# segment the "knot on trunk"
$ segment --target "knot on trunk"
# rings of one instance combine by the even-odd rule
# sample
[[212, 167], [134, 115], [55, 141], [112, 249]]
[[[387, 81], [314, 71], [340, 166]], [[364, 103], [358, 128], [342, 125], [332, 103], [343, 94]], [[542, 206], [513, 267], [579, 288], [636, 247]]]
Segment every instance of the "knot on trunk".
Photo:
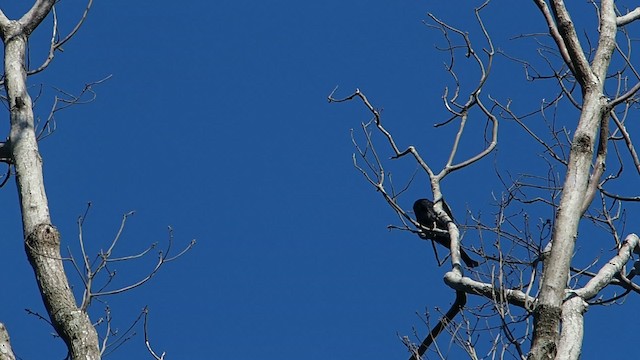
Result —
[[591, 138], [589, 135], [583, 134], [575, 137], [573, 143], [572, 147], [577, 151], [582, 153], [591, 152]]
[[60, 236], [58, 231], [53, 225], [49, 224], [38, 224], [34, 229], [26, 238], [26, 245], [32, 248], [36, 248], [44, 246], [60, 246]]

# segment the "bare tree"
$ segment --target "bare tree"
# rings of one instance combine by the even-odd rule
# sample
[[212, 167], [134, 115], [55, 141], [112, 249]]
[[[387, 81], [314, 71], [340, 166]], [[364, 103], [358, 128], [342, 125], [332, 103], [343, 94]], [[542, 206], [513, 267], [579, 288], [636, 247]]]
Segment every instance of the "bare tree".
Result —
[[[53, 115], [62, 108], [81, 102], [81, 97], [56, 97], [47, 122], [38, 129], [34, 119], [33, 102], [28, 90], [27, 77], [45, 70], [54, 58], [58, 50], [74, 36], [83, 24], [92, 5], [92, 0], [88, 0], [87, 4], [77, 23], [68, 34], [63, 36], [59, 32], [54, 0], [36, 0], [33, 5], [19, 20], [9, 19], [0, 9], [0, 31], [4, 45], [4, 76], [2, 80], [6, 91], [6, 100], [10, 113], [10, 133], [8, 139], [0, 145], [0, 161], [7, 163], [14, 172], [18, 190], [22, 218], [25, 250], [34, 272], [50, 323], [66, 345], [71, 359], [99, 359], [108, 347], [110, 316], [107, 308], [107, 330], [101, 342], [87, 311], [92, 299], [103, 296], [118, 294], [147, 282], [163, 264], [174, 259], [169, 252], [173, 237], [170, 230], [169, 249], [160, 253], [158, 263], [149, 273], [136, 283], [118, 288], [108, 288], [116, 273], [105, 270], [110, 262], [137, 259], [150, 251], [125, 258], [113, 258], [112, 252], [120, 237], [127, 215], [123, 220], [122, 226], [107, 251], [98, 254], [96, 261], [91, 261], [83, 246], [82, 231], [83, 216], [79, 221], [82, 252], [82, 261], [76, 261], [73, 257], [67, 258], [73, 263], [81, 278], [85, 289], [83, 300], [78, 306], [63, 266], [63, 257], [60, 250], [60, 234], [51, 221], [43, 178], [42, 159], [38, 149], [38, 140], [52, 131]], [[53, 23], [50, 47], [47, 58], [37, 67], [30, 69], [26, 60], [29, 38], [47, 16], [52, 16]], [[4, 325], [0, 324], [0, 359], [15, 359], [9, 341], [9, 335]], [[145, 340], [152, 356], [156, 358], [165, 357], [156, 355], [151, 349], [146, 332], [146, 309], [143, 313], [145, 321]], [[105, 283], [97, 287], [98, 275], [106, 273]], [[100, 82], [95, 82], [85, 87], [81, 94], [91, 93], [91, 86]], [[193, 242], [178, 255], [191, 248]], [[4, 184], [12, 172], [6, 174]]]
[[[449, 155], [442, 169], [436, 170], [426, 158], [434, 144], [400, 146], [384, 124], [379, 111], [360, 89], [345, 98], [328, 97], [330, 102], [361, 101], [372, 115], [372, 121], [362, 124], [362, 135], [352, 134], [355, 147], [354, 165], [398, 215], [402, 224], [389, 227], [418, 234], [425, 240], [449, 234], [452, 268], [444, 274], [445, 283], [456, 293], [453, 306], [418, 344], [404, 337], [411, 359], [420, 359], [429, 349], [444, 357], [434, 345], [438, 336], [447, 328], [451, 339], [462, 347], [470, 358], [577, 359], [580, 355], [584, 325], [583, 316], [588, 306], [615, 302], [640, 289], [633, 281], [639, 263], [628, 269], [633, 253], [640, 253], [638, 235], [623, 233], [628, 210], [624, 205], [640, 199], [640, 194], [617, 195], [620, 184], [636, 184], [640, 171], [640, 161], [625, 123], [637, 107], [640, 76], [631, 58], [631, 37], [627, 28], [640, 17], [640, 7], [628, 12], [609, 0], [587, 4], [596, 20], [586, 29], [577, 29], [563, 1], [535, 0], [545, 32], [516, 35], [514, 40], [535, 43], [538, 57], [525, 60], [494, 48], [489, 25], [484, 23], [481, 14], [490, 8], [487, 1], [475, 10], [477, 37], [430, 14], [426, 25], [439, 31], [446, 45], [438, 48], [448, 55], [446, 69], [454, 86], [445, 87], [442, 97], [445, 114], [435, 127], [457, 126]], [[521, 130], [540, 149], [539, 156], [543, 166], [525, 165], [525, 173], [515, 176], [498, 168], [495, 176], [503, 186], [503, 195], [494, 197], [493, 207], [495, 216], [489, 224], [477, 213], [470, 211], [464, 224], [455, 222], [446, 206], [441, 185], [447, 176], [458, 171], [466, 171], [495, 151], [504, 126], [498, 132], [498, 124], [509, 125], [510, 131]], [[407, 176], [406, 186], [394, 185], [386, 168], [390, 165], [379, 154], [384, 143], [391, 149], [391, 161], [409, 158], [427, 175], [439, 221], [447, 226], [436, 227], [418, 223], [406, 208], [404, 196], [414, 183], [415, 175]], [[498, 85], [507, 89], [507, 95], [491, 85], [491, 77], [497, 62], [522, 65], [528, 83], [547, 82], [544, 99], [532, 99], [524, 94], [516, 95], [504, 82]], [[460, 230], [477, 234], [482, 243], [469, 249], [483, 259], [483, 264], [466, 275], [461, 262]], [[470, 85], [459, 74], [461, 64], [470, 64], [478, 75], [476, 82]], [[461, 150], [465, 141], [472, 141], [475, 136], [485, 144], [474, 153]], [[574, 258], [578, 240], [597, 242], [600, 246], [584, 246]], [[479, 335], [491, 339], [488, 349], [476, 347]], [[469, 133], [469, 124], [483, 124], [484, 132]], [[473, 306], [467, 304], [467, 294], [484, 300]], [[577, 236], [581, 223], [596, 230]], [[622, 288], [622, 294], [616, 293], [611, 288]], [[580, 266], [586, 258], [591, 265]], [[608, 172], [604, 164], [613, 165]], [[513, 154], [520, 149], [507, 149]]]

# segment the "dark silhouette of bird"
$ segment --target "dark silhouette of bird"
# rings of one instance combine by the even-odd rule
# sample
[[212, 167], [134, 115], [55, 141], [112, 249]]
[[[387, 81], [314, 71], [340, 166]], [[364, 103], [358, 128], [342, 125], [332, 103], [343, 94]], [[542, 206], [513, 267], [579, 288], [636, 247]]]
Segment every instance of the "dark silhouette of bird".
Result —
[[[434, 204], [431, 200], [425, 199], [419, 199], [414, 203], [413, 208], [417, 222], [425, 228], [432, 230], [437, 230], [427, 233], [424, 231], [421, 232], [420, 237], [432, 240], [449, 249], [451, 248], [451, 241], [448, 229], [447, 223], [438, 217], [436, 212], [434, 209]], [[471, 268], [478, 266], [478, 262], [470, 258], [468, 254], [462, 249], [460, 249], [462, 259], [467, 266]], [[444, 200], [442, 200], [443, 209], [453, 221], [453, 216], [450, 209]]]

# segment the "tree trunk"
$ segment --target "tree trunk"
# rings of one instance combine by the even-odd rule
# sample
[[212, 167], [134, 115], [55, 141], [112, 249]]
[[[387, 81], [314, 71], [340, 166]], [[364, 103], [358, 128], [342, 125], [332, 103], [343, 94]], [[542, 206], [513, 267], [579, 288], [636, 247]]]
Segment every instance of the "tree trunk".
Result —
[[[584, 54], [567, 9], [562, 1], [552, 1], [556, 23], [563, 42], [558, 43], [559, 49], [566, 48], [575, 75], [582, 88], [583, 99], [580, 117], [572, 142], [562, 194], [554, 225], [551, 252], [545, 260], [538, 305], [535, 314], [533, 341], [529, 359], [534, 360], [568, 358], [567, 354], [558, 354], [558, 343], [565, 344], [569, 341], [582, 341], [582, 339], [566, 339], [573, 334], [561, 331], [561, 318], [569, 319], [568, 314], [563, 314], [563, 303], [566, 299], [567, 282], [578, 230], [579, 223], [592, 198], [588, 196], [589, 192], [591, 169], [594, 157], [595, 146], [601, 124], [608, 119], [607, 98], [603, 95], [604, 83], [615, 45], [616, 25], [616, 18], [613, 0], [601, 1], [598, 48], [590, 65]], [[591, 184], [596, 184], [600, 179], [591, 179]], [[576, 344], [578, 353], [581, 346]], [[575, 353], [576, 349], [572, 347], [571, 352]]]
[[31, 99], [27, 91], [25, 62], [26, 46], [29, 33], [35, 27], [31, 21], [25, 26], [21, 20], [3, 24], [2, 32], [5, 49], [5, 84], [10, 110], [11, 127], [9, 141], [12, 158], [15, 168], [23, 222], [23, 231], [27, 255], [34, 271], [43, 300], [53, 326], [67, 345], [71, 359], [100, 359], [100, 354], [97, 334], [87, 314], [80, 310], [77, 306], [63, 267], [60, 251], [60, 235], [51, 223], [43, 179], [42, 159], [39, 153], [34, 126], [34, 119]]

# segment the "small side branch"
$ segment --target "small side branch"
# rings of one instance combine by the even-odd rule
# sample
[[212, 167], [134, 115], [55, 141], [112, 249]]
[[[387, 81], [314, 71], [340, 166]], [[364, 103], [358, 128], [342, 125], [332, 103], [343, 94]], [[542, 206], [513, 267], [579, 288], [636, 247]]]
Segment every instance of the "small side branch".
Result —
[[623, 26], [628, 24], [640, 18], [640, 7], [636, 7], [635, 9], [622, 16], [618, 16], [616, 19], [616, 23], [618, 27]]
[[111, 319], [110, 310], [107, 306], [106, 311], [105, 320], [107, 324], [107, 328], [105, 336], [103, 340], [101, 352], [101, 357], [107, 357], [138, 334], [134, 331], [136, 327], [144, 317], [144, 309], [125, 331], [120, 331], [111, 327]]
[[[125, 292], [138, 287], [144, 284], [153, 278], [163, 265], [180, 257], [195, 246], [196, 241], [192, 240], [189, 244], [176, 255], [172, 255], [172, 247], [174, 238], [173, 233], [173, 229], [169, 226], [169, 237], [167, 247], [164, 251], [158, 251], [158, 260], [153, 268], [148, 274], [138, 281], [132, 284], [113, 289], [111, 284], [117, 273], [109, 269], [110, 264], [118, 262], [134, 260], [139, 259], [148, 254], [151, 249], [155, 248], [156, 243], [138, 254], [115, 258], [113, 254], [117, 245], [121, 239], [128, 219], [135, 213], [133, 212], [124, 214], [119, 228], [110, 245], [106, 251], [101, 251], [94, 261], [94, 264], [90, 263], [85, 246], [85, 240], [83, 236], [83, 226], [89, 209], [91, 204], [89, 203], [84, 215], [78, 219], [79, 239], [83, 259], [82, 270], [73, 257], [71, 261], [83, 280], [85, 288], [81, 308], [83, 311], [87, 311], [93, 299], [103, 296], [113, 295]], [[101, 274], [107, 277], [103, 284], [97, 288], [95, 284]]]
[[59, 38], [58, 30], [57, 25], [57, 14], [54, 7], [52, 8], [53, 12], [54, 21], [50, 46], [49, 52], [47, 58], [37, 69], [27, 71], [27, 75], [32, 75], [38, 73], [42, 71], [48, 67], [55, 56], [56, 51], [62, 51], [62, 46], [70, 40], [79, 30], [84, 23], [92, 6], [93, 0], [89, 0], [80, 19], [78, 21], [72, 30], [62, 39]]
[[142, 279], [137, 282], [127, 286], [112, 290], [104, 291], [99, 292], [91, 294], [92, 297], [97, 297], [104, 296], [113, 295], [128, 291], [138, 287], [144, 284], [152, 278], [160, 269], [163, 265], [176, 259], [180, 257], [190, 250], [194, 247], [196, 242], [197, 241], [193, 240], [180, 252], [177, 255], [169, 257], [173, 239], [172, 229], [170, 229], [170, 237], [169, 244], [165, 252], [160, 251], [158, 255], [158, 260], [155, 266], [149, 273], [149, 274]]
[[462, 309], [466, 303], [467, 297], [465, 291], [456, 291], [456, 297], [454, 302], [443, 318], [439, 321], [425, 338], [414, 354], [408, 360], [420, 360], [421, 358], [445, 327], [452, 322], [455, 317]]
[[586, 301], [594, 297], [603, 289], [610, 284], [613, 278], [621, 271], [623, 267], [629, 260], [633, 252], [638, 252], [640, 239], [636, 234], [629, 234], [626, 238], [619, 250], [618, 255], [608, 261], [592, 279], [582, 288], [572, 291], [578, 296], [579, 296]]
[[94, 89], [94, 86], [99, 85], [109, 80], [113, 75], [109, 75], [101, 79], [85, 84], [82, 90], [77, 95], [70, 92], [54, 87], [54, 90], [58, 93], [54, 98], [49, 114], [43, 124], [37, 123], [36, 127], [40, 129], [37, 132], [37, 140], [40, 141], [52, 134], [57, 129], [56, 118], [56, 114], [61, 111], [66, 109], [72, 106], [92, 103], [96, 99], [97, 95]]
[[406, 150], [401, 151], [396, 144], [390, 132], [385, 129], [382, 124], [380, 114], [373, 106], [362, 92], [358, 88], [354, 93], [347, 97], [340, 99], [334, 98], [333, 95], [337, 89], [337, 86], [327, 98], [330, 103], [334, 102], [338, 103], [352, 100], [357, 97], [357, 98], [361, 99], [364, 104], [374, 116], [374, 121], [378, 129], [385, 137], [393, 150], [394, 153], [393, 160], [404, 156], [408, 154], [412, 154], [421, 167], [432, 177], [433, 172], [417, 152], [413, 146], [409, 146]]
[[613, 110], [610, 114], [618, 129], [622, 135], [628, 150], [633, 160], [636, 169], [639, 175], [640, 173], [640, 158], [634, 146], [630, 135], [626, 128], [622, 122], [615, 113]]
[[164, 360], [166, 353], [162, 351], [162, 354], [158, 355], [153, 349], [149, 338], [147, 326], [148, 322], [148, 308], [145, 307], [143, 311], [144, 313], [144, 332], [145, 344], [149, 352], [153, 357], [154, 359], [159, 360]]
[[[579, 40], [571, 17], [563, 2], [557, 1], [551, 1], [551, 5], [555, 16], [555, 22], [560, 38], [553, 37], [556, 41], [560, 40], [563, 47], [565, 47], [569, 57], [569, 62], [572, 66], [576, 79], [584, 89], [587, 84], [594, 83], [589, 61], [586, 57]], [[560, 43], [557, 43], [559, 50], [561, 47]]]
[[559, 31], [553, 16], [545, 0], [534, 0], [534, 1], [540, 10], [548, 26], [550, 34], [556, 44], [565, 63], [569, 68], [576, 77], [576, 72], [575, 68], [563, 39]]
[[611, 101], [607, 104], [610, 109], [611, 107], [611, 109], [620, 104], [631, 99], [640, 89], [640, 82], [636, 83], [633, 87], [623, 94]]

